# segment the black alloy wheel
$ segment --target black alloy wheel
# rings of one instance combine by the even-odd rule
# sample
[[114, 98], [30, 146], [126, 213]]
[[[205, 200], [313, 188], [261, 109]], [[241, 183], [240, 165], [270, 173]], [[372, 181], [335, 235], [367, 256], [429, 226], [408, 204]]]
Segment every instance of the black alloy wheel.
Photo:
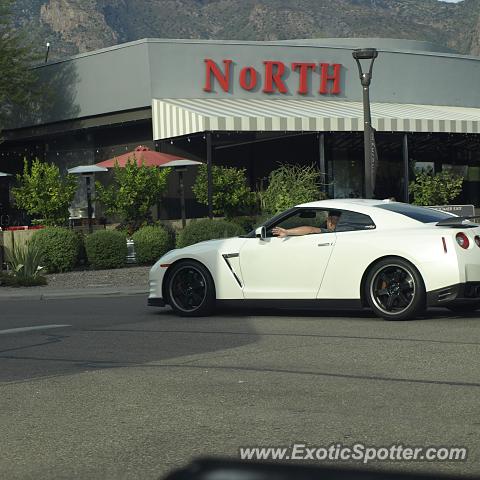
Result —
[[194, 261], [182, 261], [172, 267], [172, 271], [168, 273], [167, 284], [167, 288], [168, 302], [176, 314], [183, 316], [204, 316], [209, 315], [213, 311], [215, 303], [215, 291], [213, 279], [206, 267], [199, 263]]
[[400, 258], [387, 258], [377, 263], [368, 273], [365, 286], [365, 294], [370, 306], [378, 316], [382, 317], [387, 320], [408, 320], [413, 318], [419, 314], [425, 309], [426, 303], [426, 295], [423, 281], [418, 271], [408, 262]]

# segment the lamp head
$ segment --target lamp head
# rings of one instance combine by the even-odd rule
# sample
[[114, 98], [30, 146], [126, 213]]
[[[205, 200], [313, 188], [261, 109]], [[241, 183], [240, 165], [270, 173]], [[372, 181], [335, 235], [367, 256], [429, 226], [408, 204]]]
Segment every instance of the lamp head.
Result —
[[365, 59], [365, 60], [378, 58], [377, 57], [378, 55], [378, 51], [374, 48], [366, 48], [362, 49], [357, 49], [352, 52], [352, 55], [354, 59], [359, 60]]
[[89, 176], [94, 174], [95, 173], [104, 172], [108, 171], [108, 169], [104, 167], [100, 167], [96, 165], [84, 165], [68, 169], [67, 172], [70, 174], [79, 174], [85, 176]]

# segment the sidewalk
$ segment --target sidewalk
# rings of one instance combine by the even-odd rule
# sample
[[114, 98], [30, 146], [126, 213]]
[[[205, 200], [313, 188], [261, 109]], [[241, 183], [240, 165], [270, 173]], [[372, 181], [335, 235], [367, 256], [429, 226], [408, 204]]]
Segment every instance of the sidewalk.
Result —
[[120, 296], [140, 294], [148, 295], [148, 274], [150, 267], [128, 267], [120, 269], [79, 271], [47, 275], [48, 285], [36, 287], [0, 287], [0, 300], [42, 300], [64, 298], [93, 297], [106, 296]]

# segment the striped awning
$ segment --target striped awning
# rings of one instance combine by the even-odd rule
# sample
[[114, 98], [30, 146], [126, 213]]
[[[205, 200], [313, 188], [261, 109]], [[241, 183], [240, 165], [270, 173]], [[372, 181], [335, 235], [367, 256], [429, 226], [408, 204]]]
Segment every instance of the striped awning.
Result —
[[[158, 140], [206, 131], [363, 131], [363, 106], [362, 102], [330, 101], [307, 99], [240, 99], [153, 99], [152, 112], [154, 140]], [[472, 108], [409, 104], [371, 103], [372, 125], [377, 131], [402, 132], [480, 133], [480, 109]]]

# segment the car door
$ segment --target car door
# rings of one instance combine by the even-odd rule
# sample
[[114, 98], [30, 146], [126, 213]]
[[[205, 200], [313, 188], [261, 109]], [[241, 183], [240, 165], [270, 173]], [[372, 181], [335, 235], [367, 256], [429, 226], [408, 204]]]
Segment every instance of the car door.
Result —
[[[245, 299], [311, 299], [315, 298], [322, 281], [323, 276], [335, 244], [336, 236], [334, 232], [325, 231], [327, 211], [320, 209], [297, 209], [288, 217], [268, 226], [266, 239], [251, 238], [246, 241], [240, 251], [239, 258], [243, 281], [243, 291]], [[314, 226], [323, 229], [324, 233], [318, 233], [300, 236], [274, 237], [272, 233], [272, 227], [292, 228], [303, 225]]]

